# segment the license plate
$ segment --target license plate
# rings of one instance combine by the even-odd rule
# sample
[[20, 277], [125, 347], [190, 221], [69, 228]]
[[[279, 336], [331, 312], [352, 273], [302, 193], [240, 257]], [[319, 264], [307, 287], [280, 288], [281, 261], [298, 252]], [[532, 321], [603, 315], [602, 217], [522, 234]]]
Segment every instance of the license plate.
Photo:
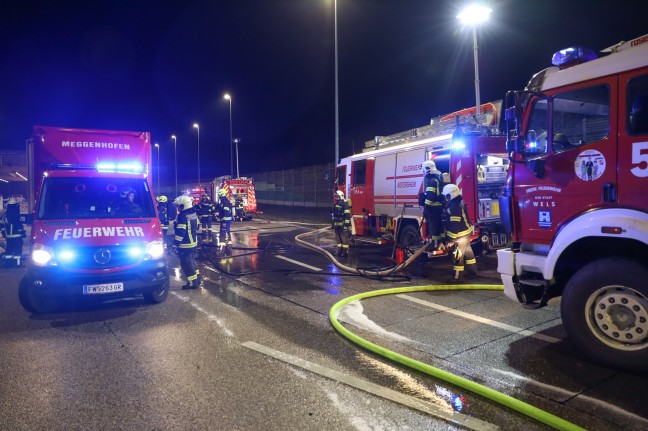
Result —
[[123, 283], [112, 283], [89, 285], [83, 285], [83, 294], [91, 295], [98, 294], [104, 294], [118, 292], [122, 292], [124, 289]]

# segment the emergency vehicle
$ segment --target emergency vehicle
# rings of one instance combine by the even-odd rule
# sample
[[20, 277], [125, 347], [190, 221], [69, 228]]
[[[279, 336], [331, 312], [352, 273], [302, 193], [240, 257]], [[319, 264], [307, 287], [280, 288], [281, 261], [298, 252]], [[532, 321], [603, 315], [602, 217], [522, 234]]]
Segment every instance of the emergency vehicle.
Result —
[[217, 191], [221, 188], [225, 187], [228, 191], [228, 197], [234, 210], [234, 219], [240, 221], [245, 220], [249, 220], [253, 214], [257, 213], [257, 206], [254, 182], [253, 178], [242, 177], [238, 178], [227, 177], [219, 177], [215, 179], [210, 183], [211, 191], [213, 196], [218, 196]]
[[514, 240], [513, 247], [498, 251], [498, 266], [507, 296], [532, 308], [543, 307], [551, 297], [562, 295], [560, 307], [565, 330], [574, 344], [589, 357], [609, 365], [636, 370], [648, 371], [648, 35], [604, 49], [605, 55], [598, 57], [594, 52], [578, 47], [561, 50], [553, 56], [553, 66], [533, 75], [525, 90], [507, 93], [507, 147], [510, 152], [510, 167], [500, 206], [503, 220]]
[[499, 219], [499, 195], [505, 179], [508, 160], [505, 145], [505, 137], [498, 129], [500, 108], [502, 101], [481, 105], [481, 116], [475, 117], [475, 107], [431, 119], [430, 125], [365, 142], [364, 152], [341, 159], [336, 171], [336, 188], [344, 192], [352, 207], [352, 233], [356, 239], [368, 236], [384, 243], [393, 241], [410, 253], [425, 239], [427, 230], [418, 201], [419, 195], [423, 190], [423, 161], [432, 160], [448, 180], [460, 188], [471, 220], [476, 228], [472, 239], [478, 243], [481, 252], [507, 245], [507, 238]]
[[19, 297], [22, 307], [31, 312], [38, 313], [54, 311], [62, 302], [91, 297], [109, 299], [142, 294], [146, 302], [157, 303], [165, 300], [170, 290], [162, 234], [151, 186], [151, 145], [149, 133], [48, 127], [36, 126], [27, 144], [28, 162], [33, 208], [33, 221], [27, 272], [20, 284]]

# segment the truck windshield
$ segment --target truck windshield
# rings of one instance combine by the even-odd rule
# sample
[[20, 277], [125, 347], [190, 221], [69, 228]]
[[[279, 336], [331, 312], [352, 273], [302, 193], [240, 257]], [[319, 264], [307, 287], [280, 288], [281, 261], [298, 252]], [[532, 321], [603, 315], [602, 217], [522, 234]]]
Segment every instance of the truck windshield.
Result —
[[40, 219], [62, 219], [121, 218], [156, 217], [155, 210], [147, 182], [143, 179], [111, 178], [55, 178], [49, 177], [44, 182], [36, 216]]

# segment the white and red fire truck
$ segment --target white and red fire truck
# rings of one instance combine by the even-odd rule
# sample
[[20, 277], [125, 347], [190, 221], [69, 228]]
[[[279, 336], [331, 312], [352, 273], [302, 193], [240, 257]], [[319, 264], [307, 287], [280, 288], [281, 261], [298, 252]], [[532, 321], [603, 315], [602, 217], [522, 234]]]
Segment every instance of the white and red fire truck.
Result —
[[210, 184], [212, 196], [215, 196], [216, 202], [218, 201], [218, 195], [217, 191], [221, 188], [225, 188], [228, 192], [228, 197], [234, 210], [234, 220], [246, 220], [251, 218], [253, 214], [257, 213], [257, 207], [255, 190], [253, 178], [242, 177], [240, 178], [233, 178], [227, 177], [219, 177], [213, 180]]
[[27, 146], [33, 208], [33, 222], [27, 272], [20, 284], [19, 299], [24, 308], [35, 313], [54, 311], [63, 301], [90, 297], [109, 299], [142, 294], [147, 302], [156, 303], [164, 301], [170, 290], [162, 234], [150, 180], [151, 152], [150, 136], [148, 132], [134, 132], [44, 127], [36, 126]]
[[514, 241], [512, 248], [498, 250], [498, 267], [508, 296], [533, 308], [544, 305], [552, 297], [561, 295], [561, 315], [568, 336], [579, 349], [592, 358], [609, 365], [636, 370], [648, 371], [648, 35], [607, 48], [599, 59], [594, 52], [581, 48], [570, 48], [557, 52], [552, 59], [554, 65], [534, 75], [525, 89], [507, 94], [507, 147], [510, 152], [510, 167], [500, 206], [503, 220]]
[[426, 236], [426, 229], [418, 199], [423, 187], [422, 162], [433, 159], [439, 171], [449, 174], [449, 180], [461, 189], [470, 217], [476, 228], [473, 239], [478, 242], [482, 251], [505, 246], [507, 238], [499, 219], [499, 194], [504, 183], [508, 162], [504, 135], [499, 132], [498, 125], [501, 101], [481, 105], [481, 115], [477, 119], [474, 107], [432, 119], [430, 125], [384, 137], [378, 137], [366, 143], [363, 152], [341, 159], [336, 172], [336, 188], [343, 191], [352, 204], [352, 234], [356, 237], [369, 236], [383, 242], [396, 240], [399, 246], [411, 252]]

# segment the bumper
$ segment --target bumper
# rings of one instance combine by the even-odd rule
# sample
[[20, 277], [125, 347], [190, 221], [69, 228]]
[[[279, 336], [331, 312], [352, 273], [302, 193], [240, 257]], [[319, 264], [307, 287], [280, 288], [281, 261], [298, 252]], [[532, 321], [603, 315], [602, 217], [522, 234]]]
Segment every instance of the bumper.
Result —
[[501, 277], [504, 287], [504, 291], [505, 295], [516, 302], [520, 302], [518, 294], [516, 292], [513, 278], [516, 274], [515, 269], [515, 253], [509, 248], [497, 250], [498, 265], [497, 270]]
[[[27, 270], [27, 281], [35, 286], [43, 295], [66, 299], [73, 299], [94, 297], [104, 300], [128, 297], [155, 292], [169, 280], [167, 267], [165, 259], [150, 261], [129, 269], [115, 272], [93, 273], [78, 273], [55, 267], [42, 267], [32, 266]], [[83, 285], [112, 284], [110, 283], [123, 283], [123, 291], [97, 294], [83, 294]]]

